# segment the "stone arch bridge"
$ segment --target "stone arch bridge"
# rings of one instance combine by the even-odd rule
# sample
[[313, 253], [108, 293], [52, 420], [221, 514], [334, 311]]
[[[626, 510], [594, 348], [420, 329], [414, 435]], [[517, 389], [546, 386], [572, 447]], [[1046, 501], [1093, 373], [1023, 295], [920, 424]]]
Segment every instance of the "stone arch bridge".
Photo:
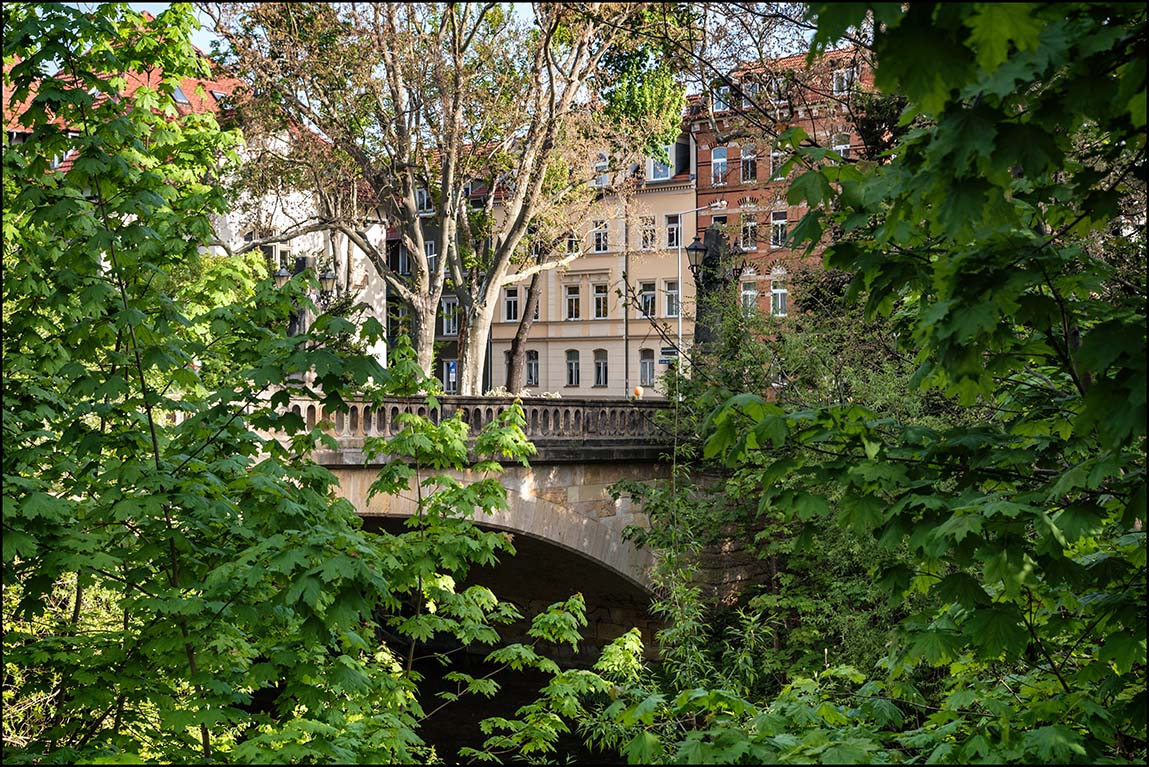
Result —
[[[506, 461], [500, 480], [507, 491], [508, 508], [475, 520], [484, 526], [534, 538], [585, 558], [644, 590], [649, 590], [651, 555], [623, 538], [623, 528], [633, 524], [646, 526], [647, 518], [629, 498], [612, 499], [607, 488], [621, 479], [654, 480], [668, 478], [671, 469], [664, 459], [671, 448], [671, 435], [656, 422], [655, 416], [670, 406], [663, 402], [625, 402], [587, 399], [520, 398], [525, 418], [524, 432], [538, 449], [528, 468]], [[350, 501], [365, 521], [406, 518], [416, 511], [413, 497], [379, 495], [369, 501], [367, 492], [381, 464], [365, 463], [363, 448], [365, 437], [392, 437], [399, 431], [398, 416], [407, 412], [430, 417], [435, 422], [459, 413], [475, 435], [513, 402], [505, 398], [441, 396], [439, 409], [431, 409], [424, 398], [389, 398], [380, 406], [351, 401], [346, 412], [326, 412], [318, 402], [295, 400], [289, 405], [311, 427], [326, 420], [339, 448], [316, 451], [313, 459], [333, 472], [339, 480], [341, 495]], [[450, 472], [463, 481], [473, 477], [469, 472]]]

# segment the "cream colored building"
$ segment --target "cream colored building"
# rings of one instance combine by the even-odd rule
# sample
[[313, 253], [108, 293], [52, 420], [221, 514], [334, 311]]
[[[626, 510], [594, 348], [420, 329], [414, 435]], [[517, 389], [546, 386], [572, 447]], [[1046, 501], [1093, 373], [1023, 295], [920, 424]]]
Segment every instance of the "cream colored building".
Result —
[[[685, 135], [676, 146], [668, 147], [673, 167], [647, 159], [643, 183], [627, 197], [605, 192], [588, 219], [576, 224], [577, 237], [568, 244], [568, 252], [580, 247], [583, 254], [564, 268], [544, 272], [537, 320], [532, 324], [527, 343], [526, 389], [532, 394], [556, 393], [566, 397], [628, 397], [641, 385], [644, 398], [658, 397], [656, 382], [676, 360], [679, 343], [688, 351], [693, 338], [694, 285], [685, 250], [697, 232], [694, 143]], [[506, 384], [509, 351], [527, 295], [526, 282], [505, 287], [492, 331], [491, 358], [494, 386]]]

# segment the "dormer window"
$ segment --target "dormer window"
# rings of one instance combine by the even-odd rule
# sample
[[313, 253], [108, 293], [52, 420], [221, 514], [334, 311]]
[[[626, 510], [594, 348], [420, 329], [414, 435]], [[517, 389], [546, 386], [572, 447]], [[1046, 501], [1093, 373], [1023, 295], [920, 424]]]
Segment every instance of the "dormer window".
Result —
[[730, 99], [730, 90], [728, 86], [720, 86], [713, 91], [712, 102], [712, 111], [715, 112], [725, 111], [729, 109]]
[[840, 96], [848, 94], [852, 87], [854, 74], [852, 68], [844, 68], [833, 71], [833, 84], [832, 93], [836, 96]]
[[758, 82], [747, 81], [742, 83], [741, 87], [742, 93], [742, 109], [750, 109], [754, 107], [758, 98], [759, 86]]
[[649, 161], [648, 173], [647, 178], [652, 181], [668, 180], [673, 174], [672, 167], [674, 161], [675, 149], [675, 145], [668, 145], [663, 147], [671, 164], [667, 164], [658, 159], [651, 158]]
[[218, 90], [209, 90], [210, 93], [216, 102], [220, 102], [224, 100], [227, 95], [225, 92]]
[[608, 157], [604, 154], [599, 154], [599, 158], [594, 167], [595, 175], [591, 183], [592, 187], [603, 188], [609, 184], [609, 174], [607, 173], [608, 165]]
[[175, 86], [172, 93], [172, 99], [178, 104], [185, 106], [190, 106], [190, 101], [179, 85]]
[[416, 191], [416, 199], [417, 211], [420, 213], [429, 213], [433, 211], [431, 195], [428, 190], [423, 188], [418, 188]]

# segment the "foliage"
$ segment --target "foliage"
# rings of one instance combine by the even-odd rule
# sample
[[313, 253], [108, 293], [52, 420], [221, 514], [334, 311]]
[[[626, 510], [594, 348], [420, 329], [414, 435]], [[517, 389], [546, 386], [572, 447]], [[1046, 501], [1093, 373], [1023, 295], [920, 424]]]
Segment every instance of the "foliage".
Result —
[[[880, 163], [812, 169], [823, 181], [794, 184], [790, 201], [808, 200], [807, 223], [832, 222], [848, 235], [828, 248], [827, 263], [852, 272], [851, 297], [866, 291], [867, 317], [892, 314], [906, 331], [897, 338], [902, 352], [916, 355], [912, 384], [957, 398], [956, 425], [941, 427], [861, 401], [794, 411], [743, 393], [718, 410], [706, 452], [735, 466], [753, 465], [761, 448], [802, 447], [758, 468], [763, 502], [776, 514], [802, 519], [832, 512], [847, 527], [891, 546], [906, 546], [913, 560], [874, 573], [895, 601], [921, 591], [940, 605], [909, 617], [889, 661], [890, 685], [921, 664], [950, 667], [945, 694], [921, 726], [897, 735], [902, 746], [936, 761], [961, 761], [976, 756], [997, 761], [1141, 760], [1145, 755], [1145, 442], [1144, 271], [1131, 282], [1082, 243], [1096, 229], [1122, 239], [1144, 265], [1143, 228], [1119, 215], [1121, 198], [1138, 192], [1145, 168], [1143, 7], [914, 5], [878, 9], [876, 85], [908, 97], [903, 123], [920, 116], [927, 122], [908, 132]], [[821, 6], [816, 44], [824, 44], [863, 19], [864, 6]], [[789, 492], [781, 476], [834, 494]], [[832, 209], [806, 190], [838, 187]]]
[[[238, 262], [207, 261], [197, 245], [211, 236], [210, 216], [228, 207], [220, 189], [208, 183], [236, 142], [207, 116], [177, 117], [169, 105], [172, 85], [201, 66], [187, 38], [195, 20], [180, 4], [150, 20], [122, 5], [104, 4], [87, 13], [66, 5], [6, 4], [3, 51], [16, 103], [31, 98], [22, 122], [32, 133], [4, 151], [4, 681], [6, 762], [411, 762], [435, 758], [417, 732], [424, 713], [411, 664], [413, 652], [429, 637], [446, 636], [463, 645], [497, 642], [496, 626], [519, 616], [484, 588], [454, 589], [474, 563], [489, 563], [510, 549], [506, 535], [479, 532], [471, 517], [506, 503], [495, 460], [524, 460], [530, 451], [517, 405], [476, 437], [471, 467], [461, 421], [411, 418], [393, 442], [370, 444], [369, 452], [393, 456], [376, 489], [396, 491], [408, 475], [421, 496], [413, 529], [398, 536], [366, 535], [350, 503], [334, 495], [335, 477], [309, 458], [318, 446], [331, 444], [323, 423], [310, 428], [287, 406], [293, 397], [317, 398], [336, 411], [351, 397], [426, 391], [408, 344], [398, 344], [390, 371], [345, 347], [371, 338], [380, 328], [365, 322], [361, 339], [349, 339], [350, 322], [327, 313], [302, 336], [284, 335], [288, 315], [315, 289], [299, 276], [280, 291]], [[535, 620], [540, 641], [577, 641], [578, 597]], [[159, 63], [166, 75], [159, 91], [141, 87], [130, 100], [94, 95]], [[491, 657], [502, 665], [554, 669], [531, 648], [517, 645]], [[489, 478], [463, 487], [440, 470], [470, 467]], [[494, 685], [458, 676], [462, 692], [489, 693]], [[72, 162], [53, 170], [46, 159], [73, 148]]]

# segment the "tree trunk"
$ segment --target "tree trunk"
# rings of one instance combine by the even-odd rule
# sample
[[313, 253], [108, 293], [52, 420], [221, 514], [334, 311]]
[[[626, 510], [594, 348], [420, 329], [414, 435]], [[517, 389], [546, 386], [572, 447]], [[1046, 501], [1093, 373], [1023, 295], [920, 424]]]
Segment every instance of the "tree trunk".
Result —
[[491, 323], [496, 303], [493, 299], [475, 303], [465, 319], [466, 324], [459, 342], [459, 394], [466, 396], [477, 396], [482, 394], [482, 378], [486, 349], [490, 333]]
[[525, 345], [534, 321], [535, 312], [539, 302], [539, 283], [542, 272], [536, 272], [532, 277], [528, 288], [526, 300], [515, 335], [512, 341], [510, 352], [511, 356], [507, 383], [506, 388], [512, 394], [522, 391], [525, 387], [525, 359], [526, 350]]
[[437, 302], [421, 301], [411, 306], [410, 316], [410, 337], [418, 365], [429, 376], [434, 377], [435, 373], [433, 369], [434, 359], [435, 326]]

